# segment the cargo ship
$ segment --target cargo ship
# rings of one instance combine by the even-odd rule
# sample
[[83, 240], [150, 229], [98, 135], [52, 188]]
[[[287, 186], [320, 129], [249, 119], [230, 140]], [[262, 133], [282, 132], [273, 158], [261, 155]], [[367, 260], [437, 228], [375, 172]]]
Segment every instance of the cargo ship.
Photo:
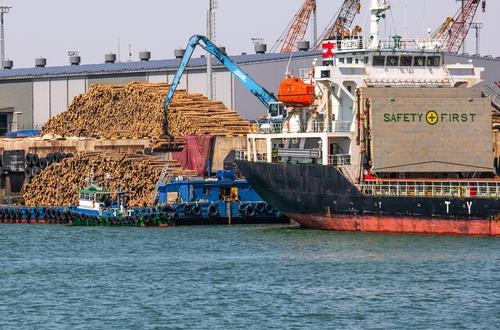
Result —
[[493, 101], [480, 90], [482, 69], [471, 64], [445, 64], [439, 41], [426, 38], [419, 40], [405, 40], [396, 35], [388, 40], [379, 39], [379, 21], [390, 6], [389, 1], [372, 0], [370, 34], [368, 38], [358, 35], [351, 35], [323, 42], [322, 57], [312, 63], [312, 67], [301, 71], [300, 77], [287, 79], [280, 87], [278, 96], [285, 106], [286, 114], [284, 121], [271, 120], [259, 126], [257, 132], [247, 135], [247, 149], [238, 151], [237, 165], [244, 176], [261, 197], [303, 227], [329, 230], [374, 232], [479, 235], [500, 235], [500, 181], [496, 174], [492, 124]]

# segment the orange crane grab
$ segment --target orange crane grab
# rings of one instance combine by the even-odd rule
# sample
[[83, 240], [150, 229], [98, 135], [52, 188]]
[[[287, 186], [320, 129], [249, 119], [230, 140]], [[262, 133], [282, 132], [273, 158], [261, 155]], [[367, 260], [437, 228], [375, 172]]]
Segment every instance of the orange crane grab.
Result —
[[[318, 39], [315, 48], [317, 49], [321, 48], [322, 42], [326, 40], [335, 39], [339, 36], [346, 36], [350, 34], [350, 28], [354, 19], [356, 15], [360, 12], [361, 6], [360, 0], [344, 0], [342, 7], [341, 7], [335, 20], [332, 20], [329, 25]], [[359, 26], [355, 32], [360, 32]]]
[[[442, 46], [443, 50], [453, 54], [459, 53], [458, 52], [465, 40], [472, 24], [476, 13], [481, 1], [479, 0], [464, 0], [463, 9], [459, 9], [452, 22], [441, 35], [444, 35]], [[484, 0], [482, 2], [483, 13], [485, 11], [486, 5], [486, 1]]]
[[307, 30], [311, 16], [316, 10], [316, 0], [305, 0], [305, 2], [287, 27], [284, 33], [280, 37], [273, 47], [274, 51], [281, 42], [282, 42], [280, 53], [287, 53], [292, 52], [297, 50], [297, 42], [303, 40]]

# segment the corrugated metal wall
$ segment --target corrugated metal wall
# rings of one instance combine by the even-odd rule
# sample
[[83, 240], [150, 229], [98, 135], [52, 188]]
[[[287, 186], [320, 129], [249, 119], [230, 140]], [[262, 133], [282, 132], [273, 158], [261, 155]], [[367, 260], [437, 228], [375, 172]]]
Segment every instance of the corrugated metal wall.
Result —
[[55, 80], [50, 80], [50, 109], [49, 113], [51, 117], [63, 112], [67, 109], [68, 105], [68, 83], [67, 79], [59, 79]]
[[33, 90], [31, 81], [18, 81], [20, 82], [0, 83], [0, 106], [5, 107], [13, 107], [15, 112], [22, 112], [17, 117], [17, 129], [30, 128], [33, 124]]
[[159, 73], [148, 73], [147, 76], [147, 81], [150, 83], [167, 83], [167, 72], [161, 72]]
[[69, 106], [72, 102], [74, 97], [84, 93], [86, 92], [87, 84], [86, 79], [84, 78], [70, 78], [69, 80], [68, 78], [67, 95], [68, 104]]
[[469, 63], [469, 60], [472, 60], [473, 64], [476, 66], [485, 68], [482, 78], [484, 79], [487, 84], [491, 86], [496, 81], [500, 81], [500, 59], [489, 59], [482, 57], [469, 57], [457, 55], [453, 55], [447, 54], [445, 57], [445, 64], [452, 64], [459, 63], [464, 64]]
[[[288, 62], [288, 60], [282, 60], [255, 64], [247, 64], [241, 65], [242, 69], [266, 89], [276, 94], [278, 89], [279, 83], [284, 79]], [[267, 113], [266, 109], [260, 101], [246, 89], [238, 79], [234, 79], [234, 107], [243, 118], [251, 119], [255, 119]], [[291, 59], [289, 70], [293, 75], [299, 77], [301, 69], [306, 69], [311, 68], [313, 56], [305, 58], [295, 59]]]
[[88, 86], [91, 86], [93, 84], [126, 84], [132, 81], [147, 82], [147, 78], [146, 74], [126, 74], [122, 75], [114, 75], [92, 76], [88, 76]]
[[43, 125], [47, 122], [50, 117], [50, 80], [37, 80], [33, 82], [33, 128], [37, 129], [41, 129]]

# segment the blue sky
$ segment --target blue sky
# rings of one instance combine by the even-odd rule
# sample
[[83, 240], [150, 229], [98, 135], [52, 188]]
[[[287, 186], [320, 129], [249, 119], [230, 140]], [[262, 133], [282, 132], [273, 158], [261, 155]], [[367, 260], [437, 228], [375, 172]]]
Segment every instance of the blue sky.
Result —
[[[13, 6], [11, 12], [5, 16], [7, 57], [13, 60], [15, 67], [32, 67], [37, 56], [47, 57], [49, 66], [67, 64], [67, 50], [79, 50], [83, 63], [101, 63], [104, 59], [104, 54], [111, 51], [117, 53], [119, 38], [121, 60], [127, 62], [129, 43], [132, 51], [132, 59], [137, 59], [139, 50], [151, 50], [153, 59], [173, 58], [173, 48], [184, 47], [191, 34], [206, 34], [206, 12], [208, 0], [144, 0], [140, 1], [124, 0], [0, 0], [0, 4]], [[304, 0], [218, 0], [218, 8], [216, 12], [216, 24], [217, 44], [226, 46], [229, 55], [253, 51], [252, 37], [262, 37], [270, 47], [281, 33]], [[392, 9], [382, 27], [387, 27], [387, 36], [395, 32], [403, 36], [405, 29], [408, 37], [417, 37], [425, 35], [427, 28], [436, 29], [447, 16], [453, 16], [460, 5], [453, 0], [392, 0]], [[481, 51], [483, 55], [500, 56], [500, 24], [497, 17], [500, 13], [500, 0], [487, 0], [487, 12], [483, 13], [479, 10], [475, 20], [485, 24], [482, 34]], [[318, 0], [318, 28], [320, 33], [336, 13], [342, 0]], [[354, 22], [368, 30], [369, 17], [366, 11], [370, 1], [363, 0], [364, 9]], [[475, 38], [471, 32], [467, 42], [467, 53], [474, 53]]]

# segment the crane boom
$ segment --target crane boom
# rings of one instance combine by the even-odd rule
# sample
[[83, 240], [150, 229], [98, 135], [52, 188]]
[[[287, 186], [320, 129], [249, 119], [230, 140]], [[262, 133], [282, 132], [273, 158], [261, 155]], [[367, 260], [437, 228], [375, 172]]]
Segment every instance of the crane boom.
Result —
[[316, 9], [316, 0], [305, 0], [303, 5], [294, 17], [289, 27], [281, 49], [281, 53], [288, 53], [297, 50], [297, 41], [303, 40], [306, 33], [309, 22], [312, 14]]
[[[234, 76], [240, 80], [246, 89], [258, 98], [260, 102], [264, 104], [270, 113], [276, 113], [279, 115], [283, 108], [283, 104], [270, 92], [261, 86], [235, 63], [223, 52], [205, 36], [197, 35], [193, 35], [189, 40], [185, 50], [185, 53], [178, 68], [175, 76], [172, 82], [168, 93], [163, 105], [165, 119], [167, 115], [168, 108], [181, 79], [186, 67], [189, 62], [196, 47], [199, 46], [211, 54], [219, 60]], [[165, 120], [164, 134], [168, 136], [168, 121]]]
[[360, 0], [344, 0], [344, 1], [335, 19], [331, 21], [329, 25], [318, 39], [315, 48], [317, 49], [321, 48], [322, 42], [326, 40], [334, 39], [338, 36], [350, 35], [350, 28], [355, 17], [359, 12], [361, 8]]
[[[458, 53], [466, 38], [478, 9], [481, 2], [480, 0], [464, 0], [463, 7], [460, 8], [454, 17], [448, 17], [444, 23], [433, 34], [431, 38], [434, 41], [441, 41], [442, 49], [447, 52], [454, 54]], [[483, 0], [482, 5], [483, 11], [485, 10], [486, 2]]]

